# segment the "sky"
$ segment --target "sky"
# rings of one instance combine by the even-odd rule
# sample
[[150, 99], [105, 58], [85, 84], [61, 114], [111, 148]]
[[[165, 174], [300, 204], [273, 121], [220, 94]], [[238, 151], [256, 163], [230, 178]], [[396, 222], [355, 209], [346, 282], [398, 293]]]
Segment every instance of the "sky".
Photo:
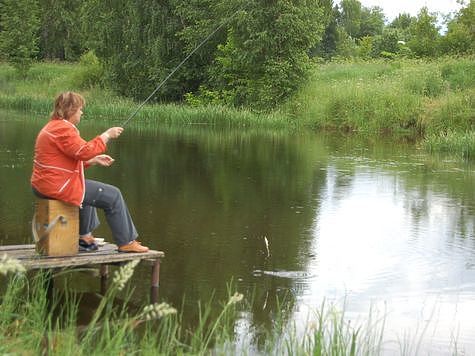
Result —
[[440, 12], [444, 14], [459, 10], [460, 6], [456, 0], [359, 0], [364, 7], [378, 6], [382, 8], [387, 20], [392, 21], [400, 13], [404, 12], [416, 16], [423, 6], [427, 6], [430, 12]]

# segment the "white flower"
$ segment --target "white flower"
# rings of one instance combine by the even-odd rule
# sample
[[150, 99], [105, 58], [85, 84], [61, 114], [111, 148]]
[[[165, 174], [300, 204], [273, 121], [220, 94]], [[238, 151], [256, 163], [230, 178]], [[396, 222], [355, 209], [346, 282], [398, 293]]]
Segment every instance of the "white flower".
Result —
[[139, 259], [135, 259], [137, 260], [133, 260], [120, 268], [119, 270], [115, 272], [113, 279], [113, 283], [116, 284], [119, 291], [122, 290], [127, 282], [131, 277], [133, 275], [134, 269], [140, 261]]
[[6, 275], [9, 273], [23, 273], [27, 270], [25, 268], [18, 259], [11, 258], [4, 254], [0, 259], [0, 274]]
[[243, 300], [243, 296], [244, 295], [237, 292], [232, 296], [231, 296], [228, 302], [228, 305], [233, 304], [235, 304]]
[[157, 303], [146, 306], [143, 310], [142, 317], [146, 320], [148, 320], [159, 319], [171, 314], [176, 314], [177, 310], [166, 303]]

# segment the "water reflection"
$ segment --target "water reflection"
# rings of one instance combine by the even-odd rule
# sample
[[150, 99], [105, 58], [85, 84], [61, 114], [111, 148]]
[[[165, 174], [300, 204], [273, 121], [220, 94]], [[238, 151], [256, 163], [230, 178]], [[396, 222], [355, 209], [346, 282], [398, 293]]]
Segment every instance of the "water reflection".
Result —
[[[430, 350], [449, 348], [454, 338], [469, 351], [475, 352], [475, 335], [468, 316], [475, 306], [475, 258], [474, 215], [475, 170], [473, 165], [425, 155], [412, 144], [389, 144], [345, 137], [327, 137], [310, 133], [263, 132], [251, 130], [232, 130], [197, 127], [180, 128], [164, 127], [152, 130], [130, 127], [118, 142], [111, 144], [109, 152], [117, 161], [108, 169], [94, 167], [88, 170], [88, 178], [104, 180], [121, 187], [143, 240], [148, 245], [165, 251], [167, 255], [161, 270], [161, 297], [180, 307], [184, 298], [185, 317], [190, 324], [197, 317], [196, 300], [208, 300], [213, 294], [217, 301], [227, 299], [226, 284], [233, 279], [236, 289], [252, 298], [249, 309], [244, 310], [236, 327], [239, 339], [260, 340], [254, 333], [258, 325], [272, 326], [277, 312], [286, 320], [307, 321], [309, 311], [318, 309], [324, 299], [343, 305], [349, 318], [364, 319], [372, 307], [378, 308], [387, 320], [387, 348], [397, 350], [397, 340], [424, 331], [422, 346], [411, 345], [414, 339], [405, 340], [407, 348]], [[0, 239], [3, 244], [30, 243], [29, 224], [32, 211], [32, 199], [29, 186], [33, 140], [42, 123], [25, 119], [12, 122], [0, 120]], [[148, 280], [149, 270], [142, 266], [136, 271], [135, 300], [144, 300], [148, 295], [148, 286], [138, 280]], [[75, 289], [89, 292], [97, 289], [96, 281], [83, 276], [68, 281]], [[105, 127], [98, 123], [93, 125], [86, 120], [80, 125], [84, 137], [91, 137]], [[99, 235], [109, 237], [107, 226], [100, 226]]]

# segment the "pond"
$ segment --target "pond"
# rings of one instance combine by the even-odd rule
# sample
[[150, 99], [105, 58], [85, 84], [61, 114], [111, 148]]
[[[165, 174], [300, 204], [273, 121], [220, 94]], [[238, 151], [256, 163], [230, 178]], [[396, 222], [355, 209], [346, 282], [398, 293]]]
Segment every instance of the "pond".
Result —
[[[110, 145], [109, 154], [117, 160], [111, 168], [93, 167], [87, 170], [88, 178], [102, 180], [120, 187], [126, 199], [143, 243], [167, 254], [162, 264], [160, 299], [185, 309], [184, 318], [191, 322], [196, 316], [196, 300], [226, 300], [228, 284], [248, 298], [250, 306], [240, 314], [235, 330], [243, 338], [252, 338], [253, 325], [272, 325], [275, 311], [282, 306], [276, 300], [285, 300], [284, 319], [305, 325], [309, 314], [319, 310], [323, 301], [344, 310], [346, 319], [356, 322], [372, 317], [384, 321], [384, 349], [391, 350], [425, 351], [433, 354], [450, 352], [456, 343], [459, 351], [475, 354], [475, 329], [472, 324], [475, 300], [475, 164], [429, 155], [418, 148], [418, 144], [300, 132], [241, 130], [190, 125], [186, 127], [127, 128], [119, 140]], [[44, 122], [21, 114], [0, 111], [0, 244], [31, 243], [32, 196], [29, 184], [34, 138]], [[147, 302], [150, 269], [141, 267], [136, 270], [133, 283], [135, 300]], [[68, 285], [84, 293], [97, 291], [97, 278], [75, 274]], [[90, 123], [85, 115], [80, 126], [83, 137], [90, 138], [108, 127], [103, 123]], [[97, 235], [111, 241], [108, 229], [103, 218]]]

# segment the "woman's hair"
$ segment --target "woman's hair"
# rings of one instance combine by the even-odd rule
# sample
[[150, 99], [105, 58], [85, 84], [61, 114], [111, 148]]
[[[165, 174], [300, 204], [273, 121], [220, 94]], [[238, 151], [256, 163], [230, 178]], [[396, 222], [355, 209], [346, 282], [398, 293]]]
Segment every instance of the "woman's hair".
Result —
[[85, 105], [85, 101], [83, 97], [79, 94], [74, 92], [65, 92], [58, 95], [55, 100], [54, 105], [54, 109], [51, 115], [51, 119], [63, 119], [68, 120], [77, 110]]

